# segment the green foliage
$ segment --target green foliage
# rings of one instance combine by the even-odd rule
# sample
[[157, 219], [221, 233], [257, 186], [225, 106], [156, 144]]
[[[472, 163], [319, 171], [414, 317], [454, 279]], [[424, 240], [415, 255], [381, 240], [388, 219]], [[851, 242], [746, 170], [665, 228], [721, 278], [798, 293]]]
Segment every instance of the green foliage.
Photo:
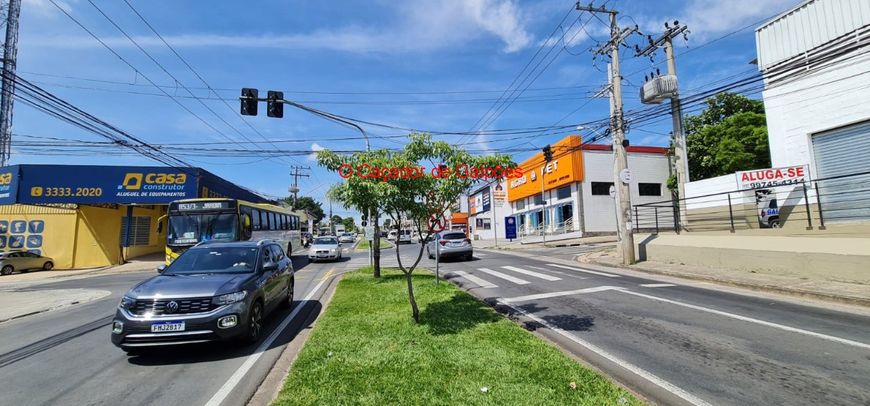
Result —
[[343, 224], [343, 220], [341, 216], [335, 215], [334, 215], [330, 218], [332, 226], [333, 225], [339, 224]]
[[[418, 234], [425, 240], [434, 232], [427, 220], [432, 217], [441, 218], [455, 201], [477, 180], [471, 176], [462, 176], [460, 168], [512, 168], [516, 165], [509, 156], [500, 154], [484, 156], [475, 156], [444, 141], [434, 141], [430, 134], [412, 133], [404, 147], [398, 151], [382, 149], [355, 153], [351, 155], [340, 155], [328, 150], [319, 151], [317, 156], [320, 164], [330, 170], [339, 171], [348, 167], [359, 168], [366, 164], [369, 168], [386, 169], [389, 175], [394, 168], [423, 168], [419, 176], [350, 176], [330, 190], [330, 195], [348, 207], [353, 207], [362, 212], [374, 210], [385, 213], [392, 219], [393, 224], [401, 224], [403, 219], [411, 221]], [[422, 259], [424, 245], [420, 244], [416, 259], [408, 266], [402, 263], [400, 244], [396, 244], [396, 255], [399, 267], [407, 276], [408, 294], [414, 320], [419, 320], [419, 312], [414, 298], [411, 274]], [[432, 169], [445, 165], [448, 171], [442, 171], [440, 176], [432, 176]]]
[[391, 223], [391, 219], [387, 218], [388, 219], [385, 219], [383, 223], [384, 227], [388, 229], [390, 227]]
[[607, 378], [568, 357], [556, 348], [449, 283], [435, 284], [431, 274], [414, 275], [415, 282], [420, 286], [421, 324], [410, 323], [405, 315], [404, 276], [396, 270], [386, 270], [380, 280], [372, 279], [370, 268], [348, 274], [341, 280], [331, 302], [319, 319], [293, 366], [274, 405], [622, 405], [629, 406], [643, 404]]
[[345, 230], [348, 232], [352, 232], [356, 229], [355, 222], [353, 218], [354, 217], [346, 217], [340, 222], [345, 226]]
[[306, 211], [312, 215], [313, 222], [316, 223], [320, 222], [325, 216], [321, 203], [308, 196], [299, 197], [295, 202], [292, 196], [282, 199], [295, 210], [299, 210]]
[[693, 181], [732, 173], [736, 171], [769, 167], [770, 163], [769, 149], [763, 103], [758, 100], [749, 99], [741, 95], [730, 93], [720, 93], [706, 101], [707, 109], [700, 114], [686, 117], [687, 149], [690, 175]]

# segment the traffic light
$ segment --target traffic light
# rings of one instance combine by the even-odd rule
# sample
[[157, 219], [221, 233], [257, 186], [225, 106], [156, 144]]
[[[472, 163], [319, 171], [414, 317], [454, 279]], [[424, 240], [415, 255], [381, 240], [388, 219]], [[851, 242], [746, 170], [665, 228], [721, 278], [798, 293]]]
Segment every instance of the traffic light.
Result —
[[258, 90], [251, 88], [242, 88], [241, 92], [240, 103], [240, 111], [241, 115], [254, 116], [258, 115]]
[[553, 159], [553, 155], [552, 150], [550, 145], [546, 145], [542, 150], [544, 157], [545, 161], [550, 163]]
[[268, 117], [281, 118], [283, 117], [283, 111], [284, 107], [283, 98], [283, 92], [277, 91], [268, 91], [267, 100], [267, 113]]

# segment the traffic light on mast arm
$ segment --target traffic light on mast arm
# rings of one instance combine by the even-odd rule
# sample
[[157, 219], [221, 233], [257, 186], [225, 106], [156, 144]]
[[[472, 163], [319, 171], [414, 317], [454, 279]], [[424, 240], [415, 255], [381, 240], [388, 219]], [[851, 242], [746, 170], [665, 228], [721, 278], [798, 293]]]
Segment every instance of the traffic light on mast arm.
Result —
[[251, 88], [242, 88], [241, 93], [240, 102], [240, 111], [241, 115], [252, 116], [256, 116], [258, 113], [258, 90]]
[[542, 148], [543, 155], [546, 162], [551, 162], [553, 159], [553, 154], [552, 149], [550, 145], [546, 145], [546, 146]]
[[283, 98], [283, 92], [277, 91], [268, 91], [267, 98], [267, 116], [275, 118], [283, 118], [284, 103]]

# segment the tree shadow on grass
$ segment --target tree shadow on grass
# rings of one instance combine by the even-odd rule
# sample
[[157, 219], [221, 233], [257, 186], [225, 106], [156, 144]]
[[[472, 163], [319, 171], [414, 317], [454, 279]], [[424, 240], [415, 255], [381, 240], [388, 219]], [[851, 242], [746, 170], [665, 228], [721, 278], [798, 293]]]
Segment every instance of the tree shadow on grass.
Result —
[[455, 334], [467, 329], [473, 328], [479, 324], [496, 322], [501, 318], [485, 303], [480, 301], [469, 295], [457, 292], [448, 300], [428, 304], [421, 314], [420, 323], [428, 326], [433, 335]]

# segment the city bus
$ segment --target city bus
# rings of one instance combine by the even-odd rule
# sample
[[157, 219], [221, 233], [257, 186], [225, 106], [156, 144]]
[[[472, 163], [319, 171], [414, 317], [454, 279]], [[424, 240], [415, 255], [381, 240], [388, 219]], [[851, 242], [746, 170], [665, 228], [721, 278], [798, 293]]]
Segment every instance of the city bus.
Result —
[[170, 263], [188, 248], [204, 241], [216, 240], [225, 241], [239, 241], [269, 239], [277, 242], [286, 249], [288, 255], [303, 248], [301, 243], [300, 220], [291, 210], [274, 205], [254, 203], [234, 199], [202, 198], [179, 200], [170, 203], [167, 216], [166, 264]]

